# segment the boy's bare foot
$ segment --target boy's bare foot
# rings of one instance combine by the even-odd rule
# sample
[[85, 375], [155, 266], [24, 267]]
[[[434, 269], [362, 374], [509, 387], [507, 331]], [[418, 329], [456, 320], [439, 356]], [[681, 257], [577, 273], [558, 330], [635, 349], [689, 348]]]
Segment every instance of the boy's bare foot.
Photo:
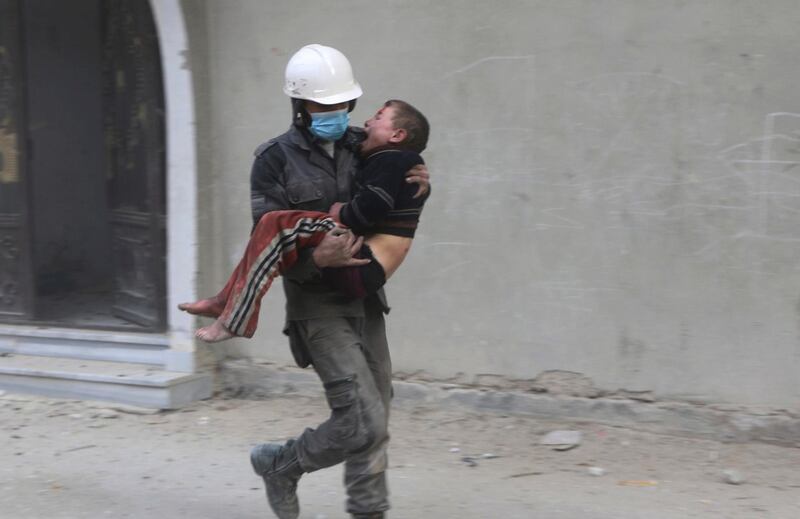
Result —
[[214, 323], [208, 326], [198, 329], [196, 333], [196, 337], [206, 342], [212, 343], [219, 342], [229, 339], [234, 336], [222, 323], [220, 320], [216, 320]]
[[178, 308], [191, 314], [206, 317], [217, 318], [224, 311], [224, 305], [215, 297], [202, 299], [192, 303], [182, 303], [178, 305]]

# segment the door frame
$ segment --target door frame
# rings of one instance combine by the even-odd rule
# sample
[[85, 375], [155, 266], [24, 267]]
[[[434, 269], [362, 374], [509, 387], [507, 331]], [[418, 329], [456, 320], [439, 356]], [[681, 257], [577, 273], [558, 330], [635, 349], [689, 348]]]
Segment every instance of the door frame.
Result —
[[184, 14], [179, 0], [150, 0], [160, 45], [165, 107], [167, 219], [166, 255], [167, 259], [167, 331], [170, 347], [167, 353], [166, 368], [175, 371], [194, 372], [196, 368], [194, 328], [196, 320], [190, 315], [177, 309], [178, 302], [197, 300], [198, 240], [196, 134], [195, 124], [196, 120], [192, 72], [188, 62], [189, 45]]
[[[117, 347], [117, 343], [155, 349], [149, 359], [162, 365], [166, 370], [192, 373], [198, 371], [193, 316], [177, 310], [177, 302], [197, 300], [198, 242], [197, 222], [198, 216], [195, 108], [192, 72], [188, 63], [189, 46], [184, 14], [179, 0], [150, 0], [159, 41], [165, 109], [167, 227], [166, 248], [166, 264], [167, 328], [165, 333], [136, 333], [51, 327], [43, 330], [38, 326], [0, 324], [0, 351], [24, 351], [28, 354], [133, 362], [141, 362], [136, 350], [128, 347]], [[85, 346], [86, 341], [103, 345], [104, 353], [94, 346]]]

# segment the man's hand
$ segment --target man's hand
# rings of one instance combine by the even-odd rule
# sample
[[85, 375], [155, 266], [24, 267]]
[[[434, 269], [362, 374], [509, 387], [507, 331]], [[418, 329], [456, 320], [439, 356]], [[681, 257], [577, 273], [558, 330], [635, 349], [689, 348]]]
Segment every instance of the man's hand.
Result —
[[419, 185], [417, 192], [413, 198], [418, 198], [428, 192], [430, 187], [429, 174], [426, 165], [422, 164], [418, 164], [410, 170], [406, 172], [406, 183], [415, 183]]
[[371, 262], [369, 259], [352, 258], [360, 249], [363, 243], [363, 237], [357, 237], [350, 231], [346, 229], [337, 227], [327, 233], [321, 242], [317, 245], [312, 254], [312, 259], [318, 268], [336, 267], [360, 266]]

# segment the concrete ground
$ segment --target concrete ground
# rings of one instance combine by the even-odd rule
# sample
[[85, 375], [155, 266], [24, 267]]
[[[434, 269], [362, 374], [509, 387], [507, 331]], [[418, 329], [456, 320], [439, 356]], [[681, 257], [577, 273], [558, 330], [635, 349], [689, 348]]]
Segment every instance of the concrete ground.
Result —
[[[389, 517], [481, 519], [512, 518], [575, 519], [800, 518], [800, 449], [756, 444], [730, 444], [658, 435], [587, 423], [553, 423], [525, 417], [470, 413], [434, 407], [417, 407], [393, 410], [390, 480], [393, 508]], [[248, 450], [256, 442], [280, 441], [325, 418], [326, 408], [322, 399], [288, 396], [261, 401], [218, 399], [201, 402], [180, 411], [154, 413], [104, 404], [45, 399], [6, 394], [0, 397], [0, 517], [5, 519], [128, 518], [225, 518], [236, 519], [273, 517], [267, 510], [262, 482], [249, 467]], [[340, 467], [304, 476], [300, 485], [302, 519], [344, 518]], [[543, 435], [558, 428], [582, 431], [582, 444], [570, 450], [558, 451], [539, 443]], [[725, 483], [723, 473], [729, 469], [746, 480], [740, 485]], [[593, 477], [589, 470], [606, 474]]]

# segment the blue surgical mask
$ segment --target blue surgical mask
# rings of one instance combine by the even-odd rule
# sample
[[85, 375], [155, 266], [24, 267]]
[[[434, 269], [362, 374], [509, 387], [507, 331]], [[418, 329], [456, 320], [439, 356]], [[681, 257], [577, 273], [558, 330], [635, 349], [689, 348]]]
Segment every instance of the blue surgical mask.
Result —
[[347, 129], [349, 122], [349, 114], [347, 109], [343, 109], [326, 112], [310, 113], [312, 121], [310, 129], [311, 133], [317, 137], [324, 140], [335, 141], [341, 138]]

